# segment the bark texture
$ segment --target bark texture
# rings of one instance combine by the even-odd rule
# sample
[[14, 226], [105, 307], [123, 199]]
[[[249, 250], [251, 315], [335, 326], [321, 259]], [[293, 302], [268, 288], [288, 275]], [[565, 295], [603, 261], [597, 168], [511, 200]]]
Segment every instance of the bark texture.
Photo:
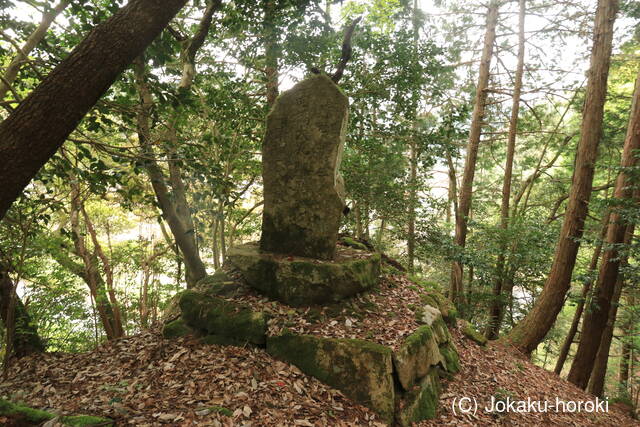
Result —
[[0, 180], [4, 188], [0, 195], [0, 219], [4, 216], [9, 207], [39, 170], [54, 154], [88, 111], [112, 84], [117, 77], [144, 49], [161, 31], [187, 0], [132, 0], [109, 19], [92, 30], [87, 36], [39, 85], [0, 126]]
[[615, 287], [618, 279], [621, 262], [620, 247], [626, 240], [625, 236], [628, 226], [625, 221], [620, 210], [624, 203], [632, 200], [636, 204], [638, 193], [633, 191], [636, 184], [630, 175], [630, 169], [635, 167], [640, 146], [640, 72], [637, 78], [622, 156], [621, 165], [621, 170], [617, 178], [613, 197], [615, 206], [610, 215], [610, 221], [608, 226], [605, 247], [592, 301], [591, 309], [586, 312], [582, 329], [581, 339], [567, 379], [581, 388], [586, 388], [602, 336], [605, 329]]
[[606, 96], [606, 88], [609, 69], [614, 23], [618, 8], [618, 0], [598, 0], [594, 29], [594, 39], [581, 128], [581, 135], [575, 161], [574, 174], [565, 216], [551, 269], [542, 292], [531, 311], [509, 334], [507, 339], [523, 353], [530, 354], [544, 338], [553, 325], [557, 316], [563, 305], [568, 290], [580, 243], [591, 194], [595, 163], [602, 131], [603, 109]]

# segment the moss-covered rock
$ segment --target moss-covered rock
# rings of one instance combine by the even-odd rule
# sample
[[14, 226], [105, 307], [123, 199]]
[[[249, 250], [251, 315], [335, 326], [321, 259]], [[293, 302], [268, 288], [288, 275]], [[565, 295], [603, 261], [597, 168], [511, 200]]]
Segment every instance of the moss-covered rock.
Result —
[[439, 401], [440, 387], [440, 381], [436, 369], [432, 368], [424, 377], [419, 384], [414, 387], [404, 395], [399, 403], [399, 408], [397, 412], [396, 419], [397, 423], [404, 427], [412, 425], [412, 423], [435, 417]]
[[455, 307], [452, 302], [441, 294], [432, 290], [430, 290], [428, 294], [421, 296], [424, 303], [437, 308], [441, 313], [444, 320], [447, 325], [455, 325], [458, 315], [457, 311]]
[[410, 390], [418, 380], [426, 375], [435, 364], [445, 363], [439, 349], [439, 344], [435, 334], [431, 326], [423, 325], [405, 339], [399, 348], [394, 352], [393, 357], [394, 366], [400, 383], [404, 390]]
[[280, 336], [267, 338], [267, 352], [277, 358], [295, 365], [304, 372], [341, 391], [348, 397], [378, 413], [386, 422], [392, 422], [394, 417], [394, 386], [392, 376], [392, 353], [390, 348], [367, 341], [352, 339], [339, 339], [287, 333]]
[[380, 273], [380, 255], [376, 253], [370, 254], [361, 254], [357, 257], [338, 254], [337, 261], [322, 261], [314, 259], [295, 257], [284, 257], [265, 252], [261, 252], [256, 244], [247, 244], [230, 249], [227, 255], [229, 262], [239, 270], [247, 284], [264, 294], [292, 306], [302, 306], [335, 302], [372, 287], [377, 284]]
[[182, 293], [180, 299], [180, 307], [182, 311], [182, 317], [187, 325], [198, 330], [205, 335], [215, 335], [230, 338], [239, 343], [250, 343], [263, 346], [265, 343], [268, 317], [265, 313], [253, 311], [247, 306], [196, 291], [188, 290]]
[[163, 330], [163, 336], [166, 338], [173, 338], [182, 337], [193, 333], [193, 330], [185, 322], [181, 317], [164, 325]]
[[113, 421], [107, 418], [83, 415], [67, 416], [63, 416], [59, 417], [56, 415], [46, 411], [30, 408], [26, 406], [13, 403], [6, 400], [0, 399], [0, 417], [6, 417], [15, 425], [26, 426], [39, 425], [47, 421], [52, 420], [57, 417], [59, 422], [64, 425], [77, 427], [94, 426], [110, 426], [114, 424]]
[[447, 342], [439, 346], [440, 352], [442, 356], [444, 362], [443, 367], [446, 372], [450, 374], [454, 374], [460, 371], [460, 365], [458, 353], [455, 347], [452, 342]]
[[462, 334], [466, 337], [477, 343], [478, 345], [485, 346], [487, 343], [487, 338], [476, 330], [474, 326], [466, 320], [462, 320], [460, 325]]
[[416, 320], [420, 323], [431, 327], [436, 338], [438, 344], [448, 342], [451, 338], [450, 334], [439, 309], [428, 304], [426, 304], [416, 309]]
[[366, 245], [362, 243], [357, 241], [350, 237], [346, 236], [341, 238], [341, 242], [347, 246], [351, 247], [352, 248], [360, 250], [367, 251], [369, 250]]

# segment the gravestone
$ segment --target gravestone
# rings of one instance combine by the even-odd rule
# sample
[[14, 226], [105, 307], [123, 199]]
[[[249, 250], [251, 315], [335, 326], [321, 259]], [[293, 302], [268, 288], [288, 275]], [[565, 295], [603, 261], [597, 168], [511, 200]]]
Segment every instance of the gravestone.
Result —
[[328, 260], [334, 259], [339, 225], [344, 206], [344, 192], [342, 179], [338, 171], [342, 155], [348, 112], [348, 99], [327, 75], [318, 74], [301, 81], [292, 88], [280, 95], [267, 119], [267, 129], [263, 144], [263, 173], [264, 199], [262, 232], [260, 250], [276, 253]]

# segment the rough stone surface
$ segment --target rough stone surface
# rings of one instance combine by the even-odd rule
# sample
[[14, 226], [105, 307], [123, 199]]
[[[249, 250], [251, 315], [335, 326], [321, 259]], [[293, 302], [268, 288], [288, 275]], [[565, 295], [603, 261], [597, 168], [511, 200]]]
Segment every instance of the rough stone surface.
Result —
[[338, 173], [344, 142], [348, 110], [348, 99], [327, 75], [319, 74], [306, 79], [280, 95], [267, 118], [267, 128], [262, 148], [264, 195], [262, 233], [260, 247], [266, 251], [322, 259], [334, 259], [339, 225], [344, 205], [341, 195], [341, 178]]
[[230, 249], [227, 255], [227, 260], [238, 269], [247, 284], [264, 294], [292, 306], [302, 306], [335, 302], [377, 285], [380, 272], [380, 255], [376, 253], [368, 254], [358, 251], [359, 256], [339, 256], [336, 261], [322, 261], [305, 258], [276, 256], [272, 253], [261, 252], [256, 244], [247, 244]]
[[295, 365], [304, 372], [341, 391], [347, 396], [377, 412], [386, 422], [391, 423], [394, 418], [394, 387], [392, 373], [392, 354], [390, 348], [366, 341], [353, 339], [339, 339], [287, 333], [280, 336], [267, 338], [267, 352], [280, 359]]
[[427, 325], [423, 325], [405, 339], [402, 345], [393, 353], [393, 362], [400, 382], [404, 390], [410, 390], [419, 379], [425, 376], [435, 365], [444, 363], [444, 359], [440, 352], [438, 340], [432, 328]]
[[436, 292], [431, 291], [428, 295], [423, 295], [423, 302], [433, 307], [436, 307], [441, 313], [444, 320], [446, 324], [454, 326], [456, 322], [458, 314], [456, 309], [449, 299], [440, 294]]
[[435, 417], [439, 401], [440, 387], [440, 381], [436, 369], [432, 368], [428, 374], [423, 378], [421, 382], [403, 396], [402, 402], [396, 416], [396, 422], [402, 426], [411, 426], [413, 422], [418, 422], [426, 419], [430, 419]]
[[166, 338], [175, 338], [185, 336], [194, 332], [185, 322], [181, 317], [164, 325], [163, 330], [163, 336]]
[[487, 344], [487, 338], [475, 329], [475, 327], [466, 320], [461, 320], [461, 330], [463, 335], [475, 342], [479, 345], [483, 346]]
[[250, 343], [258, 345], [265, 345], [268, 316], [261, 312], [254, 312], [247, 306], [196, 291], [188, 290], [182, 293], [180, 297], [180, 307], [182, 311], [182, 317], [187, 324], [205, 335], [214, 335], [231, 339], [235, 343]]
[[440, 345], [440, 352], [444, 360], [444, 370], [450, 374], [454, 374], [460, 371], [460, 366], [459, 357], [456, 349], [452, 342], [448, 342]]

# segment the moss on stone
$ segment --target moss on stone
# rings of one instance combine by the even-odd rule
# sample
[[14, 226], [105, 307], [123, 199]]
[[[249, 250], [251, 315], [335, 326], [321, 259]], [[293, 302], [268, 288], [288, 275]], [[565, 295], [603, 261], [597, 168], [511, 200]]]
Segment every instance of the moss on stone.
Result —
[[396, 418], [398, 423], [402, 426], [409, 426], [413, 423], [428, 419], [435, 418], [439, 401], [440, 389], [440, 382], [435, 368], [432, 368], [430, 372], [424, 377], [420, 384], [404, 395]]
[[267, 352], [275, 357], [295, 365], [304, 372], [341, 391], [347, 396], [377, 412], [386, 422], [392, 422], [394, 415], [394, 388], [392, 374], [392, 354], [390, 348], [369, 341], [353, 339], [338, 339], [286, 333], [285, 334], [267, 339]]
[[344, 236], [341, 240], [344, 244], [355, 249], [366, 251], [368, 251], [368, 250], [367, 246], [362, 243], [357, 241], [350, 237], [349, 237]]
[[248, 244], [230, 249], [227, 258], [241, 273], [247, 284], [267, 296], [293, 306], [303, 306], [332, 303], [347, 298], [376, 285], [380, 274], [380, 253], [369, 254], [364, 258], [346, 258], [335, 261], [325, 261], [296, 257], [282, 257], [269, 253], [261, 252], [255, 244]]
[[38, 424], [47, 421], [55, 417], [56, 416], [48, 412], [23, 406], [24, 405], [15, 404], [6, 400], [0, 399], [0, 416], [5, 416], [11, 419], [16, 419], [22, 421], [20, 422]]
[[183, 318], [189, 326], [201, 331], [206, 335], [216, 335], [231, 338], [240, 342], [247, 342], [259, 345], [264, 345], [266, 341], [267, 317], [265, 313], [252, 311], [248, 306], [198, 292], [187, 290], [181, 295], [180, 304]]
[[485, 346], [487, 343], [487, 338], [476, 330], [472, 324], [465, 320], [462, 320], [461, 330], [463, 335], [470, 339], [481, 346]]
[[445, 371], [451, 374], [456, 373], [460, 371], [460, 366], [459, 357], [457, 351], [454, 346], [451, 342], [448, 342], [439, 346], [440, 354], [442, 355], [444, 362], [444, 367]]
[[443, 362], [436, 337], [431, 327], [427, 325], [423, 325], [405, 339], [399, 348], [394, 352], [393, 357], [394, 366], [400, 383], [404, 390], [409, 390], [435, 366]]
[[166, 338], [173, 338], [182, 337], [193, 333], [193, 331], [185, 322], [181, 317], [164, 325], [163, 330], [163, 336]]
[[[17, 425], [39, 425], [47, 421], [54, 419], [57, 415], [41, 410], [30, 408], [26, 406], [10, 402], [6, 400], [0, 399], [0, 416], [6, 417]], [[113, 421], [107, 418], [84, 415], [77, 415], [73, 416], [65, 416], [59, 417], [59, 421], [64, 425], [78, 427], [102, 425], [107, 426], [113, 425]]]
[[458, 314], [456, 309], [452, 302], [441, 294], [432, 290], [429, 290], [429, 293], [421, 296], [422, 301], [427, 304], [435, 307], [439, 309], [446, 324], [451, 325], [455, 325]]

